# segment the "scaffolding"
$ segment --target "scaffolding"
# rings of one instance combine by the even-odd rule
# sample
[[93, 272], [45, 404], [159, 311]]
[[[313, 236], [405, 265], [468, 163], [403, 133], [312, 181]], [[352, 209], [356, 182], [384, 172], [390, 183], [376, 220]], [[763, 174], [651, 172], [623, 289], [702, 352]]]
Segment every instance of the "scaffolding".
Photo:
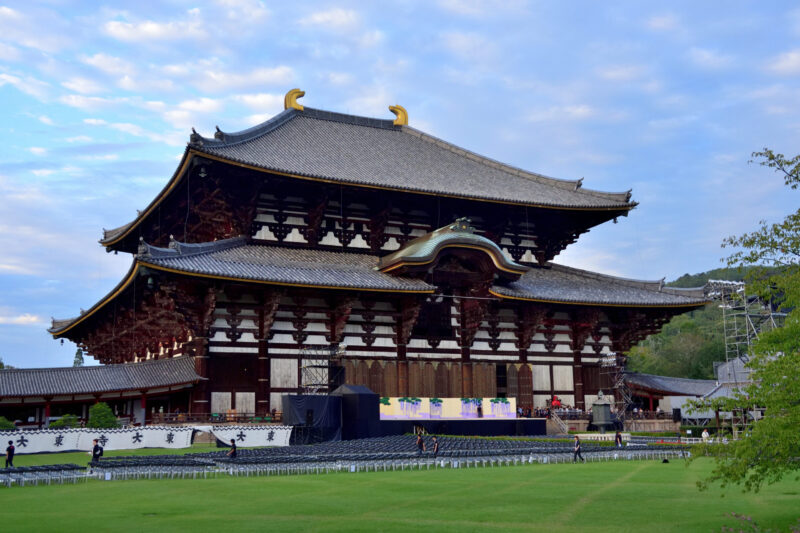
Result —
[[[750, 359], [752, 345], [759, 340], [761, 334], [782, 326], [787, 313], [782, 312], [770, 301], [765, 301], [755, 295], [747, 295], [746, 283], [720, 280], [709, 280], [705, 288], [706, 294], [710, 299], [718, 301], [723, 312], [723, 321], [726, 361], [715, 365], [715, 372], [719, 382], [733, 383], [736, 389], [750, 382], [750, 371], [746, 366]], [[731, 412], [730, 419], [733, 435], [736, 439], [740, 431], [747, 431], [750, 422], [759, 416], [760, 410], [751, 405]]]
[[625, 421], [628, 409], [633, 402], [630, 391], [624, 379], [626, 362], [627, 359], [625, 355], [612, 352], [603, 355], [600, 359], [600, 374], [606, 376], [614, 391], [614, 406], [618, 421], [624, 426]]
[[[705, 288], [708, 298], [719, 301], [723, 314], [723, 320], [725, 347], [725, 362], [726, 370], [731, 373], [732, 382], [738, 384], [742, 381], [749, 381], [749, 372], [744, 365], [749, 362], [751, 346], [757, 341], [762, 333], [782, 326], [786, 314], [778, 311], [772, 302], [766, 302], [757, 296], [747, 294], [745, 282], [717, 280], [709, 280]], [[729, 381], [727, 378], [719, 381]]]
[[346, 346], [342, 344], [326, 346], [305, 346], [300, 349], [300, 357], [301, 379], [300, 388], [302, 394], [319, 395], [329, 394], [336, 374], [342, 371], [341, 360], [345, 352]]

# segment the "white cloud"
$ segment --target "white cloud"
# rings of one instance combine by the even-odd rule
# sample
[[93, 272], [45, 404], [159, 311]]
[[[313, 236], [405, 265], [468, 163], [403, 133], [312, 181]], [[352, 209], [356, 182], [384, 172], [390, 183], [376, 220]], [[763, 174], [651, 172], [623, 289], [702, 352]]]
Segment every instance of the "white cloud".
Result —
[[232, 98], [251, 108], [263, 112], [263, 113], [274, 114], [282, 110], [284, 96], [279, 94], [263, 93], [256, 94], [246, 94], [236, 95]]
[[66, 142], [73, 143], [87, 143], [93, 141], [91, 137], [83, 135], [78, 135], [80, 136], [69, 137], [65, 139]]
[[47, 125], [54, 125], [54, 121], [50, 118], [48, 116], [42, 115], [38, 117], [37, 117], [39, 121]]
[[680, 27], [680, 23], [677, 17], [672, 14], [663, 14], [661, 15], [656, 15], [649, 18], [646, 22], [647, 27], [653, 30], [664, 31], [669, 31], [678, 29]]
[[238, 24], [245, 23], [251, 24], [262, 21], [270, 16], [270, 11], [264, 6], [263, 2], [256, 0], [217, 0], [216, 3], [225, 9], [225, 14], [228, 19]]
[[47, 149], [42, 147], [31, 147], [27, 149], [33, 154], [39, 156], [45, 155], [47, 153]]
[[330, 72], [326, 74], [325, 73], [324, 78], [326, 82], [332, 85], [340, 86], [345, 85], [352, 83], [353, 79], [351, 75], [347, 73], [335, 72]]
[[286, 84], [294, 79], [294, 71], [289, 66], [279, 66], [272, 68], [258, 68], [246, 73], [240, 73], [223, 70], [214, 70], [210, 69], [200, 73], [195, 81], [195, 85], [202, 90], [209, 91], [221, 92], [233, 89], [267, 85], [275, 85]]
[[58, 101], [70, 106], [88, 111], [92, 111], [106, 109], [123, 104], [130, 103], [131, 99], [124, 97], [105, 97], [71, 94], [60, 97]]
[[575, 105], [553, 106], [548, 108], [531, 112], [526, 117], [528, 121], [535, 122], [542, 122], [556, 120], [582, 120], [592, 118], [597, 116], [597, 111], [589, 105], [583, 104], [577, 104]]
[[5, 73], [0, 73], [0, 88], [4, 85], [8, 84], [13, 86], [22, 92], [34, 97], [38, 99], [42, 99], [46, 97], [46, 91], [48, 84], [29, 76], [25, 76], [24, 78]]
[[473, 62], [487, 62], [496, 57], [496, 47], [493, 42], [480, 34], [475, 33], [455, 32], [456, 31], [443, 33], [441, 37], [443, 46], [452, 53], [463, 60]]
[[84, 94], [94, 94], [105, 91], [101, 85], [94, 81], [86, 78], [75, 77], [61, 83], [62, 86], [72, 91]]
[[92, 66], [101, 71], [109, 75], [120, 76], [130, 74], [135, 70], [132, 64], [125, 60], [120, 58], [102, 53], [98, 53], [91, 56], [82, 56], [81, 61], [86, 64]]
[[[40, 325], [44, 323], [44, 321], [41, 317], [27, 313], [14, 316], [4, 315], [0, 315], [0, 325]], [[16, 269], [11, 265], [0, 264], [0, 271], [5, 270], [7, 266], [12, 272]]]
[[83, 119], [83, 122], [87, 124], [94, 125], [104, 125], [108, 123], [103, 119], [93, 118], [85, 118], [87, 119]]
[[614, 65], [612, 66], [603, 67], [598, 70], [599, 76], [610, 81], [615, 81], [626, 82], [641, 78], [647, 69], [643, 66], [639, 65]]
[[314, 13], [298, 21], [299, 25], [308, 26], [320, 27], [324, 29], [339, 31], [344, 31], [356, 28], [360, 22], [360, 17], [355, 11], [338, 8], [334, 8], [326, 11], [322, 11]]
[[202, 27], [202, 21], [198, 16], [199, 10], [193, 9], [188, 12], [190, 18], [180, 21], [160, 22], [149, 20], [135, 23], [117, 20], [109, 21], [104, 25], [104, 29], [107, 34], [119, 40], [130, 42], [168, 41], [195, 38], [202, 38], [205, 34]]
[[0, 43], [0, 60], [7, 61], [17, 61], [20, 59], [21, 55], [18, 49], [10, 45], [4, 43]]
[[732, 64], [733, 60], [732, 56], [721, 54], [715, 51], [701, 48], [694, 47], [689, 50], [689, 58], [695, 65], [702, 68], [714, 70], [726, 68]]
[[92, 155], [78, 156], [77, 158], [82, 160], [93, 161], [113, 161], [119, 159], [119, 154], [102, 154], [100, 155]]
[[52, 169], [35, 169], [30, 171], [32, 174], [38, 177], [44, 177], [52, 174], [56, 171]]
[[203, 116], [219, 112], [223, 107], [223, 101], [204, 97], [195, 99], [186, 100], [169, 109], [163, 113], [163, 119], [177, 128], [183, 128], [187, 129], [196, 126]]
[[458, 15], [472, 17], [483, 17], [502, 12], [513, 11], [518, 12], [525, 8], [526, 2], [518, 0], [439, 0], [438, 4], [441, 9]]
[[384, 33], [378, 30], [373, 30], [363, 33], [358, 39], [358, 43], [361, 48], [370, 48], [375, 46], [379, 44], [383, 41], [384, 37]]
[[777, 74], [784, 75], [793, 75], [800, 74], [800, 49], [795, 49], [779, 55], [767, 64], [767, 69]]

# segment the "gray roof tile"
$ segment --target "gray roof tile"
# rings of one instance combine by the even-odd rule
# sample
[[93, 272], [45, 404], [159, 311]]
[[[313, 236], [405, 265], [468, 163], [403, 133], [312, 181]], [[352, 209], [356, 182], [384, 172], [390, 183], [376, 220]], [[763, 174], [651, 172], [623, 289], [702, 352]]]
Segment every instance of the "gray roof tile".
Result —
[[702, 396], [713, 390], [717, 385], [716, 381], [712, 380], [705, 380], [660, 376], [640, 373], [626, 372], [624, 378], [627, 384], [655, 391], [668, 393], [673, 395]]
[[194, 357], [181, 356], [173, 358], [136, 363], [78, 367], [19, 369], [0, 370], [0, 397], [13, 397], [52, 396], [150, 389], [198, 382], [203, 379], [195, 373]]
[[236, 134], [218, 132], [217, 138], [204, 138], [194, 134], [190, 146], [201, 152], [261, 168], [296, 175], [356, 184], [394, 189], [543, 206], [583, 208], [615, 208], [626, 210], [633, 206], [629, 193], [607, 193], [580, 188], [580, 180], [561, 180], [522, 170], [475, 154], [406, 126], [394, 126], [390, 120], [381, 120], [316, 110], [306, 107], [304, 111], [286, 110], [265, 123]]
[[329, 251], [246, 244], [244, 239], [237, 238], [204, 245], [175, 244], [177, 249], [169, 249], [150, 247], [148, 253], [139, 256], [139, 260], [144, 264], [173, 269], [186, 272], [248, 280], [307, 286], [417, 292], [422, 291], [431, 291], [436, 288], [420, 280], [399, 278], [376, 271], [377, 257], [371, 255]]
[[707, 303], [701, 289], [677, 289], [666, 287], [659, 281], [639, 281], [605, 275], [550, 263], [545, 267], [533, 267], [518, 280], [503, 286], [495, 286], [491, 289], [498, 294], [514, 298], [571, 303], [586, 303], [602, 305], [658, 306], [700, 306]]

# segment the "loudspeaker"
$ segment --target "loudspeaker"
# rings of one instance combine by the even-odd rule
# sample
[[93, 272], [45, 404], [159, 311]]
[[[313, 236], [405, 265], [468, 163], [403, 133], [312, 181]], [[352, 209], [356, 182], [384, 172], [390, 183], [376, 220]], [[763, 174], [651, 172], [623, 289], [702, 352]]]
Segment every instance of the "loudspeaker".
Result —
[[306, 425], [309, 426], [313, 426], [314, 422], [314, 410], [312, 409], [307, 409], [306, 412]]
[[673, 422], [681, 422], [682, 419], [681, 410], [680, 408], [673, 408], [672, 413], [672, 418]]

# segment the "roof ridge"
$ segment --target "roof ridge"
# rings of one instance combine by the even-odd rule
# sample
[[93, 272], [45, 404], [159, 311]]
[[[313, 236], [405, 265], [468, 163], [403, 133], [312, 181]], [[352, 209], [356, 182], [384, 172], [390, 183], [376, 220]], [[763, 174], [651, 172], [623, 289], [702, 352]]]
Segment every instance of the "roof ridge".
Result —
[[665, 278], [658, 280], [643, 280], [630, 278], [626, 278], [577, 268], [551, 262], [546, 264], [550, 267], [563, 272], [579, 272], [593, 278], [598, 279], [605, 280], [627, 286], [639, 288], [655, 292], [665, 293], [681, 296], [696, 296], [704, 294], [703, 287], [689, 288], [682, 288], [676, 291], [674, 287], [667, 287], [665, 284]]
[[133, 365], [145, 365], [164, 364], [180, 359], [192, 359], [194, 356], [182, 355], [161, 359], [154, 359], [132, 363], [121, 363], [103, 364], [83, 366], [47, 367], [19, 368], [8, 368], [0, 369], [0, 372], [23, 372], [46, 371], [54, 370], [75, 372], [113, 367], [125, 367], [129, 368]]
[[147, 257], [151, 258], [170, 257], [178, 255], [183, 257], [187, 257], [220, 251], [247, 244], [248, 238], [245, 236], [238, 236], [220, 240], [197, 243], [185, 243], [172, 239], [167, 248], [154, 246], [141, 240], [139, 251], [137, 257]]
[[433, 144], [481, 164], [513, 174], [542, 184], [556, 186], [560, 188], [605, 199], [612, 199], [627, 202], [630, 198], [630, 190], [623, 193], [604, 192], [591, 189], [586, 189], [582, 187], [583, 178], [572, 180], [557, 178], [526, 170], [471, 151], [410, 126], [400, 126], [401, 131]]

